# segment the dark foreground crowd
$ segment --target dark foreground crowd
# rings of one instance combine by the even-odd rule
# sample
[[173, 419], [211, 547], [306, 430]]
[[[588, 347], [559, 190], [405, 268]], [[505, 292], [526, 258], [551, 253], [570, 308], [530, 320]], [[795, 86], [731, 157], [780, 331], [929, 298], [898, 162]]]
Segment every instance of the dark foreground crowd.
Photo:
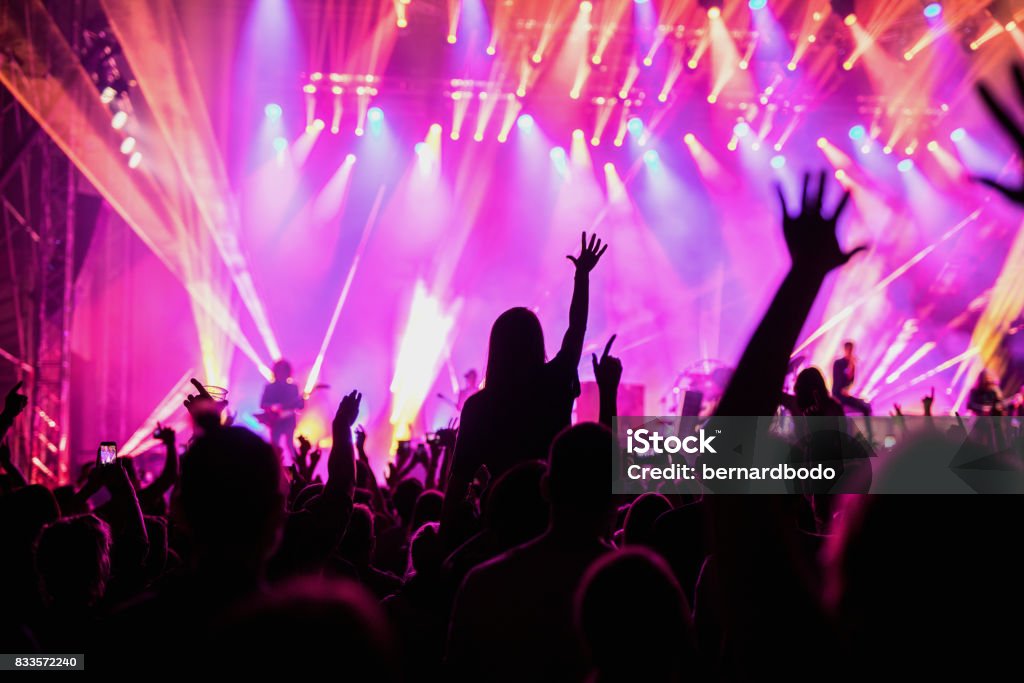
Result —
[[[540, 323], [528, 309], [511, 309], [500, 316], [491, 331], [485, 387], [466, 401], [459, 427], [440, 430], [422, 458], [403, 454], [380, 483], [370, 469], [362, 430], [354, 429], [361, 394], [345, 395], [333, 421], [325, 478], [307, 442], [289, 467], [266, 441], [246, 429], [222, 424], [223, 405], [200, 389], [186, 401], [195, 430], [181, 456], [172, 430], [156, 432], [167, 448], [163, 470], [149, 484], [140, 485], [130, 458], [92, 467], [78, 485], [51, 489], [27, 483], [4, 447], [0, 453], [0, 652], [85, 653], [86, 669], [179, 677], [208, 668], [246, 673], [311, 672], [337, 680], [602, 681], [764, 680], [973, 673], [1012, 677], [1024, 599], [1020, 496], [691, 496], [667, 489], [614, 497], [611, 423], [622, 364], [607, 351], [592, 360], [601, 395], [600, 422], [570, 425], [589, 308], [589, 276], [607, 247], [583, 235], [567, 329], [557, 355], [547, 361]], [[850, 196], [825, 209], [826, 174], [804, 180], [800, 206], [782, 205], [782, 227], [792, 264], [737, 365], [716, 412], [723, 416], [772, 415], [779, 406], [790, 353], [826, 276], [861, 250], [842, 251], [835, 226]], [[787, 407], [796, 415], [834, 415], [825, 380], [810, 378]], [[983, 87], [982, 98], [1024, 155], [1024, 131]], [[15, 386], [0, 415], [0, 437], [27, 403]], [[1024, 207], [1024, 189], [985, 181]], [[1024, 74], [1017, 68], [1013, 79], [1024, 103]]]

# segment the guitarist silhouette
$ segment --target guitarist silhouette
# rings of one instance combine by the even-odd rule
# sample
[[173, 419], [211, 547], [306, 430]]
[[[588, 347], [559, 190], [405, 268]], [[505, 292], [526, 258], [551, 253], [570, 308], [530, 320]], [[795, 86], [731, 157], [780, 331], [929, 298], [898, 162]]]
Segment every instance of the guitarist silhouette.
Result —
[[297, 422], [296, 412], [304, 408], [304, 399], [299, 389], [294, 383], [291, 364], [287, 360], [279, 359], [273, 366], [274, 381], [265, 387], [261, 401], [261, 407], [264, 412], [256, 418], [270, 428], [270, 444], [278, 448], [280, 440], [284, 438], [286, 446], [293, 458], [297, 455], [294, 434]]

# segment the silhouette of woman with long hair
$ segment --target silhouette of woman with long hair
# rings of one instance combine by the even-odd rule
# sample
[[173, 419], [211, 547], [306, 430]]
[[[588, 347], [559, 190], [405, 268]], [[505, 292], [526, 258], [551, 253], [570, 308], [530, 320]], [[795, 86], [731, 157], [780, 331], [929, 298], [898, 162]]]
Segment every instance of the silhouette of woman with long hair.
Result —
[[589, 275], [607, 248], [594, 234], [588, 239], [584, 231], [579, 256], [566, 256], [575, 265], [575, 279], [569, 314], [569, 325], [558, 352], [550, 361], [546, 361], [543, 331], [536, 315], [527, 308], [517, 307], [507, 310], [498, 317], [491, 330], [484, 389], [467, 399], [460, 418], [460, 427], [445, 501], [446, 519], [450, 519], [464, 500], [467, 488], [480, 466], [485, 465], [493, 479], [520, 462], [546, 458], [549, 445], [556, 435], [571, 422], [572, 405], [580, 390], [577, 370], [582, 353], [589, 309]]

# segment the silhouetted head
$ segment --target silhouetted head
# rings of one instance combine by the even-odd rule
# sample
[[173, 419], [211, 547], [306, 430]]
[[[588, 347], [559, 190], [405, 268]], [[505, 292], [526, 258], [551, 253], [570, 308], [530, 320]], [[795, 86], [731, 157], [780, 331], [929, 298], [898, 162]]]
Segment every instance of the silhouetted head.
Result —
[[409, 524], [412, 520], [416, 502], [423, 491], [423, 486], [418, 480], [412, 479], [404, 479], [396, 487], [392, 498], [394, 506], [404, 524]]
[[418, 496], [413, 510], [411, 524], [411, 529], [417, 529], [430, 522], [439, 522], [441, 517], [441, 510], [443, 505], [444, 497], [440, 491], [433, 489], [425, 490]]
[[283, 382], [291, 378], [293, 370], [291, 365], [286, 359], [280, 359], [275, 362], [272, 368], [275, 382]]
[[979, 372], [974, 389], [979, 390], [987, 390], [991, 388], [995, 385], [995, 382], [987, 369], [983, 369]]
[[506, 548], [524, 543], [542, 534], [547, 526], [549, 518], [549, 506], [541, 492], [541, 482], [547, 471], [547, 463], [537, 460], [519, 463], [501, 475], [489, 490], [483, 502], [484, 525], [496, 535], [500, 546]]
[[499, 392], [512, 388], [520, 387], [532, 380], [545, 362], [545, 350], [543, 334], [540, 322], [536, 315], [527, 308], [517, 307], [506, 311], [498, 317], [492, 328], [490, 338], [485, 383], [486, 388]]
[[180, 482], [177, 488], [177, 495], [184, 523], [193, 538], [200, 563], [221, 564], [244, 566], [251, 570], [259, 570], [276, 546], [284, 512], [285, 496], [280, 461], [271, 446], [252, 432], [242, 427], [226, 427], [208, 432], [194, 441], [182, 458]]
[[854, 347], [854, 343], [848, 340], [844, 342], [843, 347], [844, 351], [844, 355], [848, 358], [853, 357]]
[[409, 545], [409, 563], [412, 570], [415, 574], [429, 576], [436, 576], [439, 572], [445, 558], [444, 547], [440, 541], [439, 532], [439, 523], [433, 522], [421, 526], [413, 535]]
[[370, 562], [375, 543], [374, 520], [373, 514], [368, 506], [361, 504], [355, 504], [347, 527], [338, 548], [341, 555], [353, 563], [361, 565]]
[[646, 549], [632, 548], [604, 555], [589, 568], [583, 578], [575, 599], [575, 617], [577, 629], [593, 670], [593, 681], [631, 681], [635, 680], [678, 681], [698, 668], [694, 658], [689, 606], [680, 586], [661, 557]]
[[796, 403], [802, 413], [806, 413], [812, 408], [818, 405], [830, 395], [823, 375], [817, 367], [808, 367], [801, 371], [797, 376], [794, 387]]
[[[345, 680], [391, 682], [398, 680], [393, 638], [381, 608], [368, 592], [352, 580], [327, 580], [316, 578], [304, 578], [288, 582], [269, 593], [248, 601], [225, 620], [210, 642], [213, 650], [230, 659], [246, 673], [267, 673], [267, 666], [294, 666], [296, 657], [314, 657], [329, 653], [336, 671], [343, 672]], [[253, 656], [260, 652], [267, 656]]]
[[554, 440], [551, 447], [548, 471], [543, 482], [543, 489], [550, 505], [552, 526], [557, 526], [564, 522], [604, 535], [608, 532], [613, 510], [612, 502], [611, 479], [613, 437], [608, 427], [595, 423], [581, 423], [564, 429]]
[[476, 369], [469, 369], [465, 374], [465, 378], [467, 386], [474, 388], [476, 388], [478, 384], [478, 373]]
[[89, 514], [64, 518], [44, 527], [36, 543], [35, 552], [35, 563], [40, 583], [40, 590], [47, 603], [62, 609], [79, 609], [93, 607], [102, 599], [110, 573], [110, 557], [111, 535], [107, 524], [94, 515]]
[[630, 506], [623, 525], [624, 533], [624, 540], [626, 545], [639, 545], [653, 547], [655, 522], [660, 515], [670, 510], [672, 506], [667, 497], [657, 493], [649, 492], [641, 495]]

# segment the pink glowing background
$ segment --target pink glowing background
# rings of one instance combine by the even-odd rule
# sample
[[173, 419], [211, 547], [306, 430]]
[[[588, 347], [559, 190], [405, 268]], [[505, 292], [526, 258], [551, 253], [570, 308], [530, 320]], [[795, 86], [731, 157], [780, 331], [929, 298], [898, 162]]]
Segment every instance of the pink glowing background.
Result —
[[[999, 198], [966, 180], [969, 173], [1014, 173], [1010, 150], [978, 104], [972, 83], [987, 77], [1008, 98], [1006, 67], [1024, 53], [1024, 41], [1011, 16], [967, 2], [943, 2], [938, 16], [926, 17], [918, 0], [856, 2], [855, 20], [833, 12], [827, 0], [730, 2], [710, 13], [695, 0], [491, 1], [477, 0], [223, 0], [219, 2], [103, 0], [101, 4], [136, 82], [126, 125], [111, 130], [109, 109], [86, 103], [72, 114], [104, 124], [89, 145], [66, 134], [62, 144], [79, 150], [75, 161], [111, 206], [98, 224], [78, 285], [74, 324], [71, 450], [80, 462], [108, 437], [141, 452], [157, 419], [182, 423], [180, 404], [190, 375], [227, 387], [238, 422], [252, 426], [267, 368], [279, 354], [291, 360], [300, 385], [330, 384], [312, 395], [298, 430], [320, 440], [342, 392], [360, 388], [370, 449], [382, 466], [395, 438], [434, 430], [454, 413], [438, 393], [453, 397], [466, 369], [483, 370], [489, 329], [498, 313], [519, 304], [538, 312], [552, 353], [565, 329], [573, 271], [564, 256], [578, 248], [580, 230], [595, 230], [612, 245], [594, 274], [587, 351], [600, 348], [614, 332], [628, 383], [645, 385], [645, 412], [660, 415], [678, 372], [704, 358], [734, 363], [787, 265], [773, 182], [795, 191], [803, 170], [827, 169], [854, 194], [841, 239], [873, 247], [825, 285], [796, 352], [826, 369], [846, 338], [857, 340], [862, 364], [856, 389], [884, 413], [894, 401], [914, 406], [933, 384], [941, 413], [962, 408], [966, 390], [983, 364], [999, 370], [1015, 390], [1013, 327], [1022, 305], [1020, 217]], [[128, 136], [141, 156], [132, 170], [119, 150]]]

